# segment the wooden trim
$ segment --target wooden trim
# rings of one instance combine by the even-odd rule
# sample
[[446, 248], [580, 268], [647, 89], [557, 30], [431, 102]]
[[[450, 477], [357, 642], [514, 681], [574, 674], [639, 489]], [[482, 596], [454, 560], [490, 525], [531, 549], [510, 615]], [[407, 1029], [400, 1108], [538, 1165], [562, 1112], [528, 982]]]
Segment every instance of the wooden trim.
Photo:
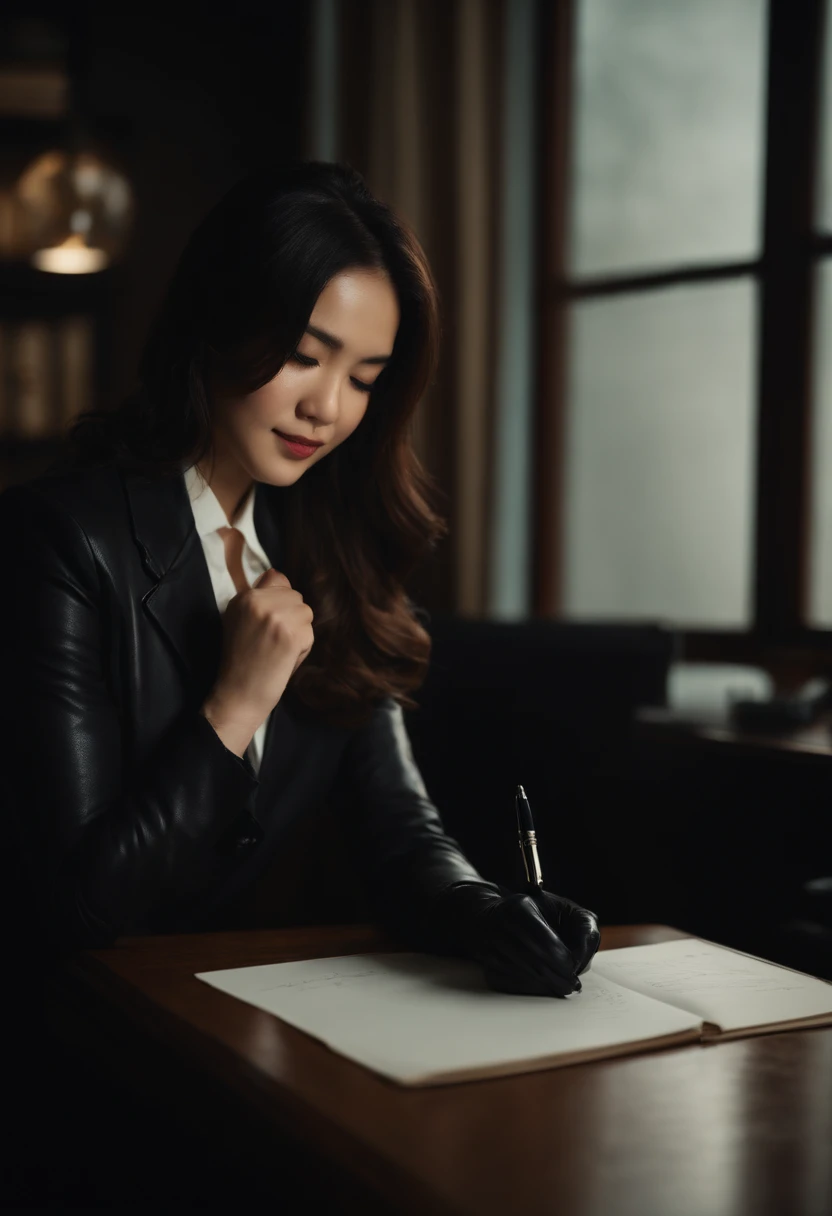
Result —
[[483, 405], [489, 399], [494, 376], [490, 374], [491, 335], [489, 298], [492, 290], [493, 230], [493, 198], [490, 192], [492, 147], [488, 122], [489, 68], [489, 10], [476, 0], [462, 0], [456, 8], [457, 23], [456, 124], [457, 149], [456, 208], [458, 307], [458, 356], [456, 389], [455, 516], [454, 541], [456, 610], [462, 615], [477, 615], [483, 610], [485, 525], [483, 509], [486, 493], [487, 436], [484, 420], [491, 413]]
[[488, 357], [486, 368], [490, 389], [483, 401], [484, 449], [483, 456], [484, 466], [480, 510], [482, 521], [479, 601], [482, 615], [489, 613], [493, 564], [497, 559], [495, 544], [498, 497], [496, 492], [498, 459], [498, 413], [502, 404], [500, 397], [500, 361], [502, 353], [502, 318], [506, 300], [502, 278], [506, 253], [503, 247], [504, 204], [503, 184], [506, 178], [505, 149], [506, 110], [509, 104], [509, 65], [507, 49], [509, 15], [506, 7], [512, 0], [501, 0], [487, 9], [488, 17], [486, 46], [488, 79], [492, 82], [485, 105], [486, 121], [493, 134], [488, 161], [488, 191], [492, 201], [489, 219], [489, 259], [492, 269], [487, 314]]
[[721, 659], [733, 654], [745, 661], [750, 661], [752, 655], [759, 656], [763, 653], [777, 655], [796, 653], [817, 655], [824, 653], [832, 654], [832, 630], [797, 631], [775, 643], [759, 631], [690, 629], [681, 632], [684, 642], [683, 652], [686, 659], [692, 657]]
[[563, 481], [567, 343], [566, 338], [567, 310], [564, 300], [554, 297], [550, 285], [564, 280], [566, 250], [574, 27], [574, 0], [539, 0], [540, 58], [538, 70], [538, 112], [542, 117], [537, 135], [541, 170], [535, 219], [541, 255], [536, 290], [538, 327], [535, 408], [532, 462], [534, 482], [533, 499], [530, 613], [535, 616], [553, 616], [560, 606], [563, 539]]
[[832, 631], [799, 631], [775, 644], [758, 631], [680, 631], [680, 652], [677, 659], [686, 662], [732, 663], [747, 664], [763, 668], [771, 675], [779, 691], [790, 691], [813, 676], [824, 675], [832, 677]]
[[769, 32], [764, 238], [758, 355], [759, 395], [754, 603], [755, 627], [761, 634], [775, 637], [797, 627], [804, 618], [809, 519], [807, 487], [811, 382], [812, 268], [808, 255], [813, 218], [823, 0], [806, 0], [796, 7], [791, 0], [771, 0]]
[[338, 99], [338, 158], [350, 164], [365, 176], [369, 172], [370, 144], [371, 89], [367, 86], [374, 70], [373, 55], [373, 21], [372, 0], [339, 0], [338, 61], [339, 88]]
[[686, 283], [699, 283], [726, 280], [743, 276], [760, 274], [764, 266], [760, 259], [732, 262], [679, 266], [661, 271], [580, 279], [554, 286], [555, 293], [570, 300], [659, 289]]

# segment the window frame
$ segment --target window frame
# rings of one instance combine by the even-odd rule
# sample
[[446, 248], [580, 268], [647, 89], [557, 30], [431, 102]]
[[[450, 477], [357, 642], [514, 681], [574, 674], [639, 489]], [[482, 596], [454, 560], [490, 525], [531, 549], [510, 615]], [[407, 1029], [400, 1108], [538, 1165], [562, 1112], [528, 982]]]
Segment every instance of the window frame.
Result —
[[832, 664], [832, 632], [806, 624], [810, 542], [810, 445], [815, 267], [822, 258], [832, 256], [832, 236], [814, 231], [825, 20], [829, 18], [827, 0], [769, 0], [766, 63], [765, 153], [762, 250], [758, 259], [679, 267], [659, 272], [618, 274], [570, 280], [566, 267], [574, 35], [577, 0], [540, 0], [538, 238], [541, 251], [537, 282], [537, 385], [534, 445], [532, 614], [544, 617], [558, 616], [561, 601], [563, 556], [564, 428], [566, 406], [567, 312], [572, 301], [601, 295], [624, 294], [678, 284], [752, 277], [758, 284], [756, 372], [755, 494], [752, 564], [752, 623], [747, 630], [679, 630], [684, 658], [694, 660], [750, 662], [766, 667], [784, 685]]

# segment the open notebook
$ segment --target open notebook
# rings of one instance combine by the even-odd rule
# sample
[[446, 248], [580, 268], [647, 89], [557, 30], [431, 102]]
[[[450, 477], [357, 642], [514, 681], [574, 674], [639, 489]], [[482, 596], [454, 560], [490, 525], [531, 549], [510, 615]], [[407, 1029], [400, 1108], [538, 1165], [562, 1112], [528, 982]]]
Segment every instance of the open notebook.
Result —
[[583, 990], [564, 999], [496, 993], [487, 988], [478, 965], [469, 962], [410, 952], [363, 954], [280, 963], [202, 973], [196, 978], [276, 1016], [325, 1043], [330, 1049], [406, 1086], [421, 1086], [519, 1073], [691, 1042], [704, 1042], [832, 1023], [832, 983], [696, 938], [598, 952], [582, 978]]

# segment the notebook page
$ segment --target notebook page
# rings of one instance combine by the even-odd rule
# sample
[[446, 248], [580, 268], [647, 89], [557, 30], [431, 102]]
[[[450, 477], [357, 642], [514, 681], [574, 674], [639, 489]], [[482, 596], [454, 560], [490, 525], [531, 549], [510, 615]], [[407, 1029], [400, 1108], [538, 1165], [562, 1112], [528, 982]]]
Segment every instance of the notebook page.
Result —
[[725, 1031], [749, 1028], [832, 1013], [832, 984], [825, 981], [698, 938], [607, 950], [595, 954], [594, 965], [595, 973], [623, 984], [636, 991], [690, 1011]]
[[466, 1074], [494, 1075], [528, 1071], [558, 1063], [553, 1057], [612, 1048], [674, 1034], [698, 1040], [702, 1022], [698, 1016], [646, 998], [594, 973], [582, 976], [583, 991], [563, 999], [495, 993], [486, 986], [480, 967], [467, 961], [409, 952], [354, 955], [271, 964], [197, 974], [198, 979], [275, 1015], [327, 1044], [332, 1050], [404, 1084], [420, 1084], [445, 1078], [463, 1079]]

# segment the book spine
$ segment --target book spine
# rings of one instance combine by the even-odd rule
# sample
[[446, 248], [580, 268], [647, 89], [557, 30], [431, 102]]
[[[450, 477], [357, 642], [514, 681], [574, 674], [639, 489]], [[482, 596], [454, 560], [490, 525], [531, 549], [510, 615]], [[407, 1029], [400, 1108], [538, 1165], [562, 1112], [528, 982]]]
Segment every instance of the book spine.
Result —
[[49, 328], [44, 322], [25, 322], [18, 325], [13, 344], [13, 363], [15, 378], [14, 420], [16, 433], [27, 438], [36, 438], [48, 435], [54, 431], [52, 408], [53, 403]]
[[65, 318], [60, 323], [57, 334], [58, 354], [58, 381], [61, 387], [59, 410], [60, 414], [59, 421], [60, 428], [63, 432], [83, 410], [93, 408], [93, 394], [94, 326], [91, 317], [78, 315]]
[[13, 258], [17, 255], [19, 242], [17, 216], [14, 196], [11, 190], [1, 190], [0, 195], [0, 255], [4, 258]]
[[0, 321], [0, 438], [7, 436], [11, 428], [11, 423], [9, 407], [10, 399], [8, 380], [8, 325]]

